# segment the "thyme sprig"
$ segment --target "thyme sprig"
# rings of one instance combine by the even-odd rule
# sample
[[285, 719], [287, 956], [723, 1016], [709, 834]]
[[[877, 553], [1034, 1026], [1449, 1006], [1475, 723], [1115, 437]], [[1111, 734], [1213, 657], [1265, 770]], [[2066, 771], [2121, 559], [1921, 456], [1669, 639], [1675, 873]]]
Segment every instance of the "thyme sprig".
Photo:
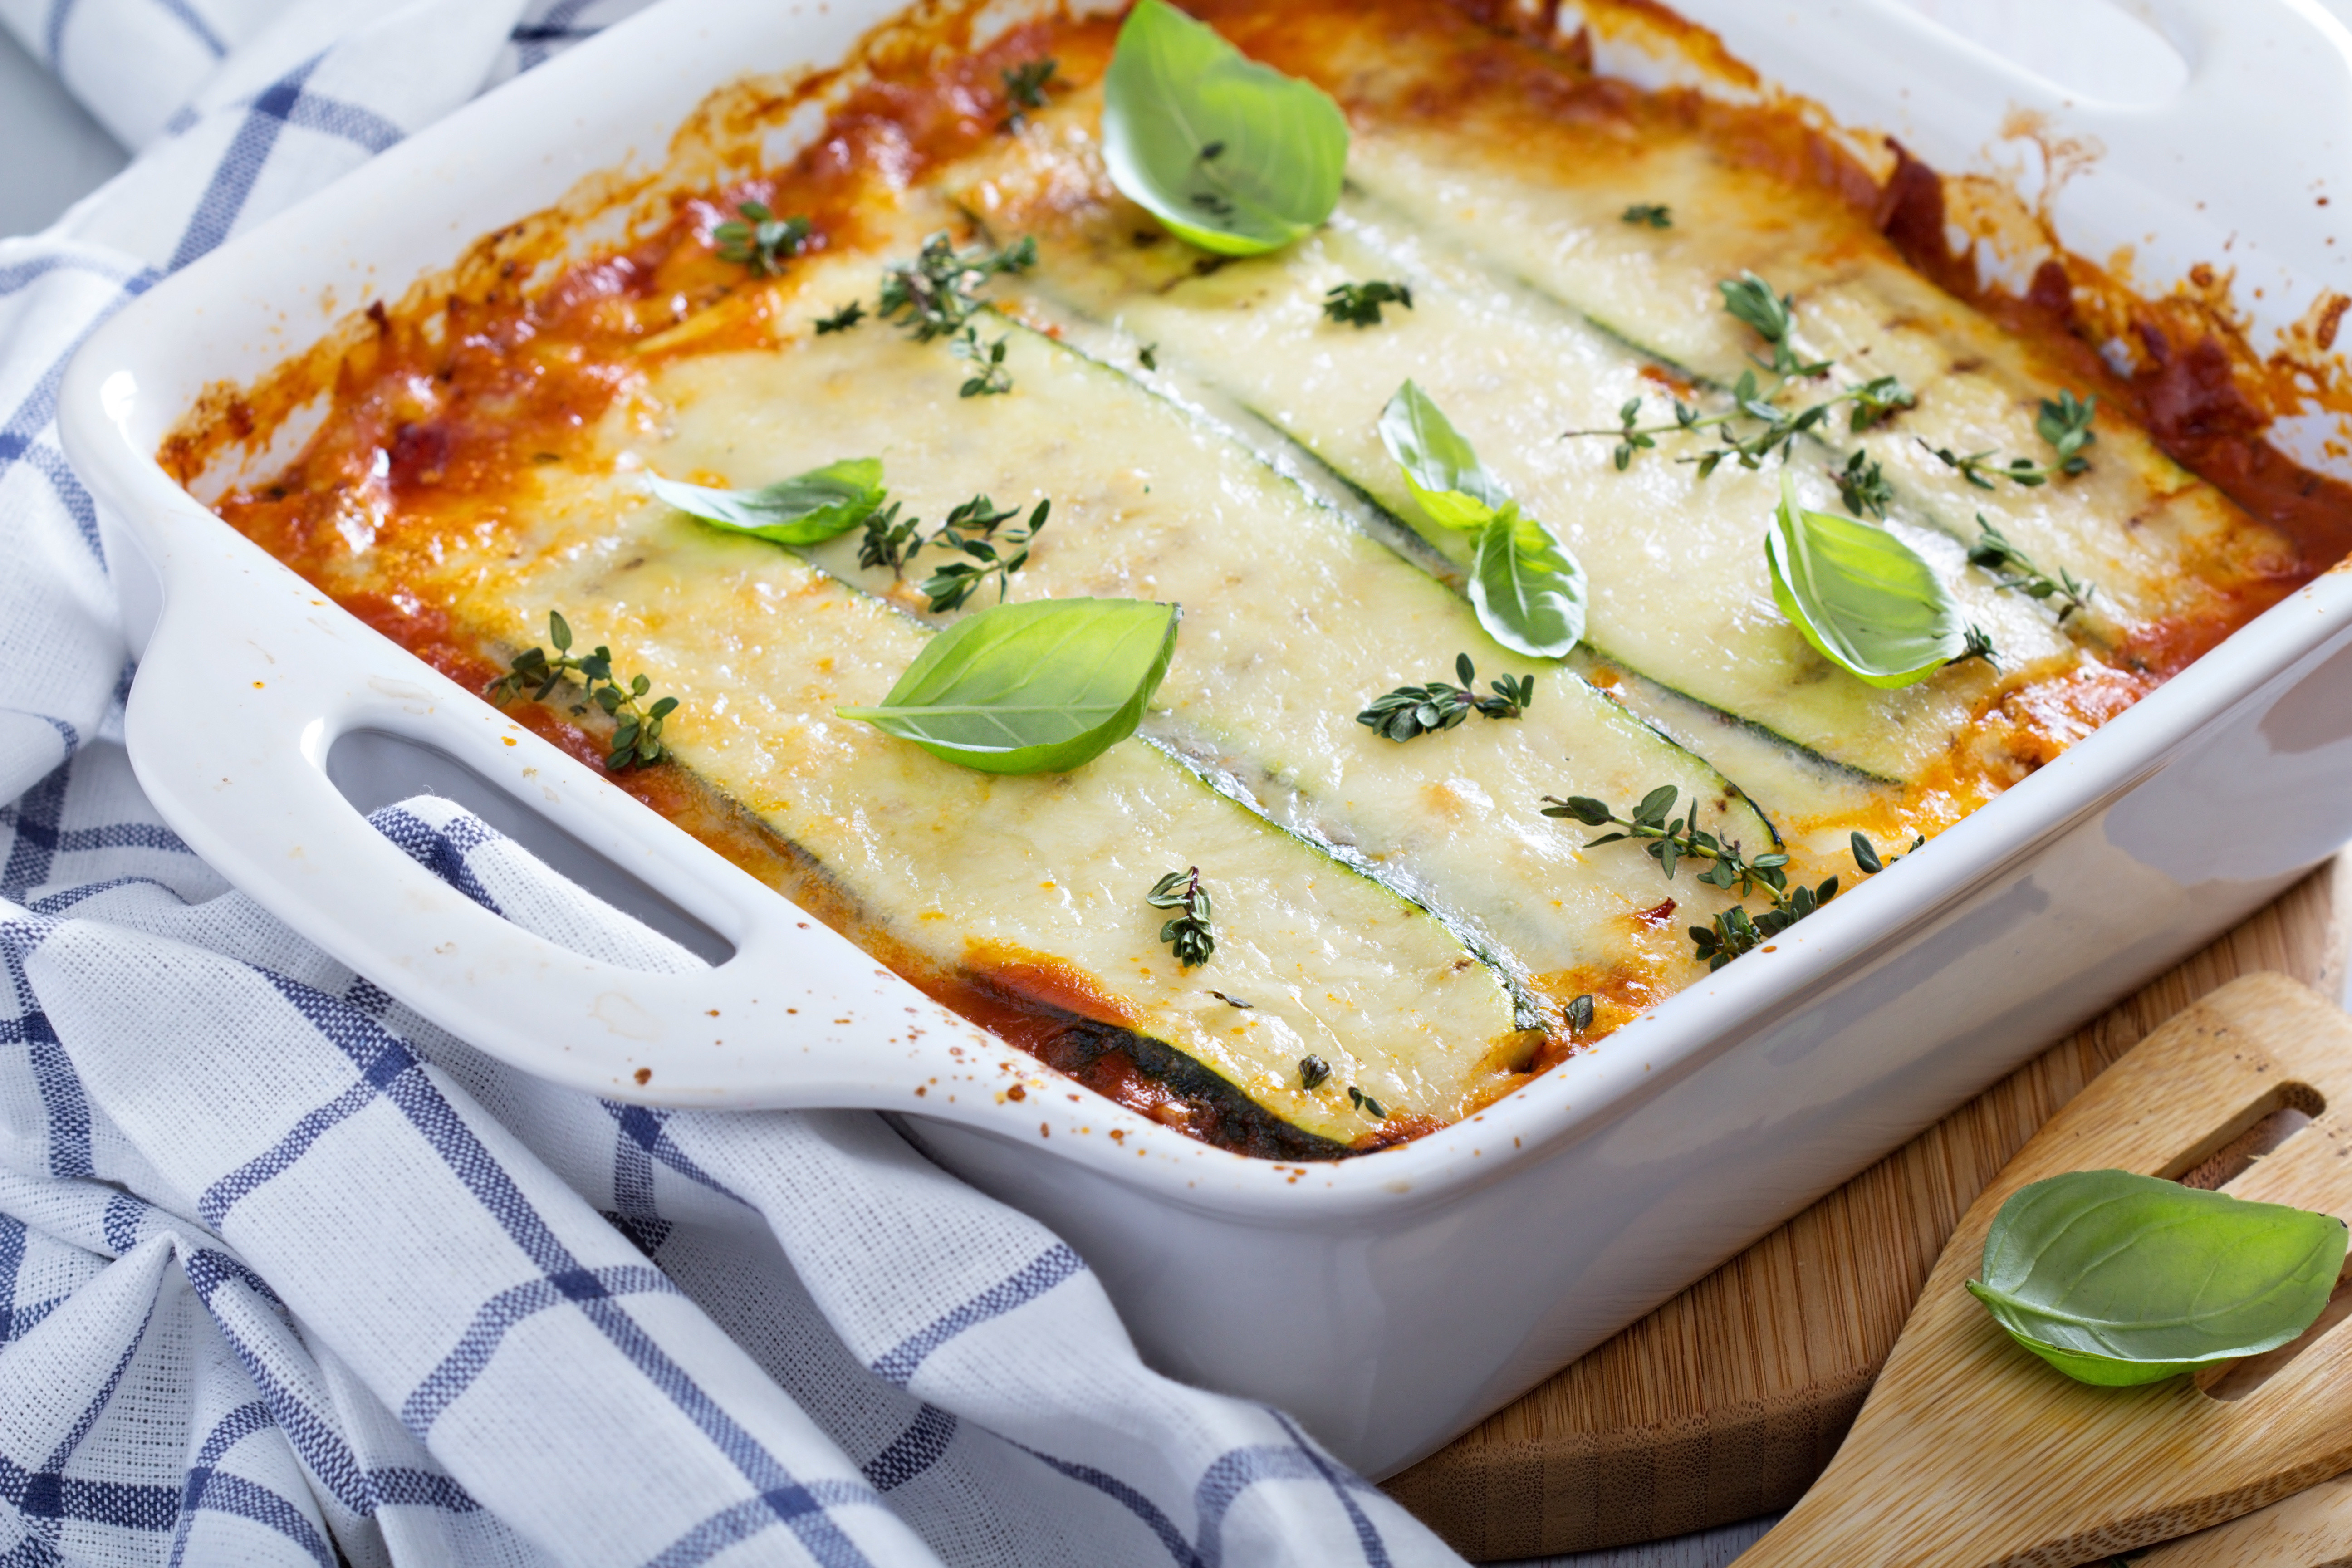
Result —
[[1843, 468], [1832, 468], [1828, 471], [1848, 510], [1857, 515], [1864, 513], [1884, 521], [1895, 497], [1879, 462], [1869, 458], [1864, 451], [1856, 449]]
[[1832, 361], [1804, 362], [1798, 359], [1789, 340], [1794, 325], [1793, 295], [1778, 294], [1769, 283], [1752, 271], [1744, 271], [1740, 278], [1717, 282], [1727, 312], [1751, 328], [1773, 350], [1770, 359], [1750, 355], [1759, 365], [1786, 380], [1819, 375], [1831, 368]]
[[2023, 551], [2010, 541], [1979, 512], [1975, 516], [1980, 530], [1978, 541], [1969, 549], [1969, 563], [1995, 574], [1998, 589], [2017, 592], [2036, 601], [2060, 600], [2058, 621], [2062, 626], [2073, 614], [2086, 607], [2096, 588], [2061, 568], [2055, 579], [2041, 570]]
[[1360, 283], [1343, 282], [1326, 291], [1321, 309], [1325, 317], [1335, 323], [1350, 324], [1360, 329], [1381, 324], [1383, 305], [1395, 304], [1410, 310], [1413, 304], [1409, 286], [1379, 279]]
[[488, 684], [484, 692], [493, 703], [502, 708], [531, 686], [531, 700], [543, 702], [567, 674], [577, 676], [589, 700], [573, 708], [574, 714], [583, 713], [591, 702], [615, 721], [604, 766], [615, 773], [635, 764], [658, 762], [667, 754], [661, 737], [667, 717], [680, 705], [676, 698], [664, 697], [646, 705], [651, 681], [641, 672], [624, 683], [613, 675], [613, 657], [608, 647], [600, 644], [591, 654], [572, 658], [573, 632], [561, 613], [550, 611], [549, 637], [556, 651], [553, 657], [536, 645], [512, 658], [509, 671]]
[[959, 250], [944, 230], [926, 238], [915, 258], [887, 264], [879, 295], [877, 318], [904, 327], [918, 342], [957, 335], [982, 304], [978, 291], [995, 275], [1022, 273], [1036, 262], [1034, 238], [1025, 237], [1013, 246], [995, 250], [978, 245]]
[[1003, 363], [1007, 350], [1008, 335], [1000, 335], [991, 345], [982, 345], [975, 328], [968, 324], [950, 342], [950, 353], [956, 357], [972, 362], [976, 373], [961, 383], [960, 397], [1004, 395], [1012, 391], [1013, 382]]
[[1003, 126], [1007, 134], [1018, 132], [1027, 122], [1025, 110], [1041, 110], [1047, 106], [1046, 88], [1057, 71], [1057, 61], [1050, 57], [1024, 61], [1001, 70], [1000, 77], [1007, 102], [1014, 107]]
[[1210, 928], [1213, 913], [1210, 894], [1202, 887], [1200, 869], [1195, 866], [1164, 875], [1153, 887], [1145, 900], [1152, 908], [1182, 911], [1163, 923], [1159, 940], [1170, 943], [1181, 971], [1208, 963], [1215, 944]]
[[952, 510], [940, 530], [922, 543], [958, 551], [967, 558], [942, 565], [919, 585], [929, 597], [930, 613], [942, 614], [961, 607], [992, 576], [996, 581], [1002, 604], [1009, 592], [1009, 577], [1026, 565], [1030, 544], [1048, 521], [1051, 499], [1040, 500], [1023, 526], [1005, 531], [1001, 542], [1008, 548], [999, 550], [996, 530], [1017, 514], [1017, 509], [997, 511], [989, 497], [980, 494]]
[[[1697, 466], [1699, 479], [1706, 478], [1727, 458], [1754, 470], [1777, 451], [1784, 458], [1797, 438], [1824, 423], [1840, 405], [1851, 405], [1848, 425], [1853, 434], [1866, 430], [1916, 401], [1893, 374], [1875, 377], [1829, 397], [1793, 409], [1777, 401], [1792, 382], [1820, 376], [1832, 368], [1832, 362], [1801, 361], [1790, 341], [1794, 324], [1792, 296], [1777, 294], [1769, 283], [1751, 272], [1718, 284], [1727, 312], [1757, 332], [1771, 349], [1770, 358], [1751, 355], [1758, 366], [1778, 378], [1768, 387], [1759, 383], [1753, 369], [1744, 370], [1731, 391], [1731, 407], [1712, 416], [1674, 398], [1672, 423], [1641, 424], [1643, 398], [1633, 398], [1620, 407], [1618, 427], [1566, 431], [1561, 438], [1615, 437], [1612, 462], [1622, 472], [1637, 452], [1656, 447], [1658, 436], [1720, 429], [1723, 445], [1719, 448], [1675, 459]], [[1851, 481], [1858, 485], [1884, 479], [1856, 459], [1849, 464]]]
[[1588, 841], [1587, 848], [1627, 839], [1640, 841], [1671, 881], [1683, 859], [1710, 862], [1697, 880], [1746, 899], [1761, 891], [1773, 906], [1759, 916], [1751, 916], [1743, 903], [1717, 915], [1709, 925], [1688, 928], [1697, 956], [1716, 970], [1818, 910], [1836, 896], [1839, 879], [1832, 876], [1815, 887], [1790, 886], [1787, 871], [1790, 857], [1776, 850], [1748, 858], [1737, 841], [1727, 842], [1698, 826], [1698, 803], [1695, 797], [1686, 816], [1672, 816], [1680, 794], [1675, 785], [1661, 785], [1649, 792], [1629, 815], [1621, 815], [1602, 801], [1587, 796], [1545, 797], [1541, 815], [1619, 829]]
[[1387, 1111], [1377, 1100], [1366, 1094], [1358, 1087], [1352, 1085], [1347, 1089], [1350, 1101], [1356, 1108], [1373, 1120], [1380, 1121], [1386, 1120]]
[[1534, 675], [1516, 677], [1507, 675], [1489, 682], [1494, 695], [1479, 695], [1475, 689], [1475, 668], [1467, 653], [1457, 654], [1455, 668], [1460, 686], [1434, 680], [1421, 685], [1402, 687], [1381, 696], [1356, 716], [1357, 721], [1391, 741], [1403, 742], [1423, 734], [1458, 727], [1474, 710], [1489, 719], [1517, 719], [1532, 703]]
[[814, 324], [814, 331], [819, 335], [826, 335], [849, 331], [865, 319], [866, 313], [862, 302], [853, 300], [838, 308], [831, 314], [817, 321]]
[[[1721, 428], [1723, 447], [1675, 460], [1696, 465], [1703, 480], [1727, 458], [1748, 469], [1759, 468], [1776, 450], [1783, 456], [1798, 437], [1826, 422], [1840, 405], [1852, 405], [1848, 426], [1858, 434], [1916, 401], [1895, 376], [1882, 376], [1794, 410], [1774, 401], [1793, 377], [1786, 376], [1769, 389], [1760, 386], [1753, 370], [1744, 371], [1732, 390], [1732, 407], [1716, 415], [1702, 415], [1698, 408], [1675, 398], [1673, 424], [1640, 424], [1644, 399], [1637, 396], [1620, 406], [1618, 427], [1566, 431], [1561, 438], [1616, 436], [1612, 459], [1619, 471], [1626, 469], [1636, 451], [1654, 448], [1657, 436]], [[1744, 431], [1735, 427], [1745, 422], [1753, 426]]]
[[1630, 205], [1621, 215], [1622, 221], [1630, 225], [1643, 226], [1661, 230], [1670, 227], [1672, 224], [1671, 210], [1667, 205], [1643, 203]]
[[870, 514], [865, 525], [858, 559], [859, 567], [868, 569], [888, 566], [895, 576], [901, 575], [905, 564], [926, 542], [919, 535], [919, 519], [910, 515], [901, 518], [901, 503], [894, 500], [886, 508]]
[[782, 271], [783, 262], [799, 254], [812, 229], [811, 220], [803, 215], [779, 220], [769, 207], [759, 201], [744, 201], [737, 205], [742, 218], [721, 223], [711, 231], [716, 252], [723, 259], [748, 267], [755, 276], [770, 276]]
[[2097, 410], [2097, 396], [2079, 400], [2071, 390], [2062, 390], [2057, 400], [2041, 399], [2036, 422], [2037, 434], [2053, 447], [2056, 461], [2046, 465], [2021, 456], [2000, 464], [1991, 449], [1961, 456], [1948, 447], [1933, 447], [1922, 439], [1919, 444], [1977, 489], [1994, 489], [1996, 479], [2004, 479], [2022, 488], [2037, 488], [2059, 477], [2084, 473], [2091, 466], [2084, 451], [2097, 439], [2091, 426]]

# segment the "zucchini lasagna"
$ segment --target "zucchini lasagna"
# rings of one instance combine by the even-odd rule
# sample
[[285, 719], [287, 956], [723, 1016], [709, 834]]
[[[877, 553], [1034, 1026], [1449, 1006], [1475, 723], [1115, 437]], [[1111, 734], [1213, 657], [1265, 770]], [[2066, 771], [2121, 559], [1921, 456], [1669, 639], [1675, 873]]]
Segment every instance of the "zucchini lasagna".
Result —
[[[1132, 14], [988, 21], [981, 6], [924, 10], [878, 31], [844, 68], [722, 91], [680, 135], [667, 174], [513, 226], [252, 386], [217, 388], [164, 446], [165, 466], [235, 525], [368, 623], [581, 757], [945, 1002], [1092, 1089], [1229, 1149], [1290, 1160], [1345, 1157], [1457, 1121], [1877, 875], [2131, 703], [2340, 553], [2346, 495], [2267, 447], [2222, 349], [2133, 310], [2062, 252], [2021, 299], [1985, 292], [1948, 248], [1937, 177], [1893, 148], [1873, 163], [1786, 106], [1740, 107], [1596, 75], [1582, 40], [1464, 0], [1143, 0]], [[962, 756], [907, 715], [1022, 637], [1034, 665], [971, 710], [1014, 740]], [[1107, 746], [1027, 745], [1036, 712], [1110, 680], [1129, 710]], [[1114, 605], [1167, 607], [1174, 641], [1132, 682], [1095, 628]]]

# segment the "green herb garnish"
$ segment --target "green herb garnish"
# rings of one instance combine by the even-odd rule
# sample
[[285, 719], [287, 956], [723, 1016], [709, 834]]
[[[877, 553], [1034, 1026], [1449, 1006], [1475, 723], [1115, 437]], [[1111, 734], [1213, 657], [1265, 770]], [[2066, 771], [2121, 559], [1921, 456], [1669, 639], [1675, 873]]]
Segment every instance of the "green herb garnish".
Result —
[[814, 324], [815, 332], [820, 336], [849, 331], [865, 319], [866, 311], [862, 303], [854, 300], [840, 307], [831, 314], [817, 321]]
[[717, 526], [787, 545], [810, 545], [824, 542], [866, 522], [885, 500], [881, 461], [876, 458], [839, 460], [762, 489], [726, 490], [671, 480], [648, 473], [646, 482], [654, 495], [668, 505]]
[[1145, 370], [1156, 372], [1158, 368], [1156, 354], [1158, 343], [1142, 345], [1138, 352], [1139, 362]]
[[1792, 483], [1783, 472], [1781, 502], [1767, 532], [1765, 548], [1776, 602], [1810, 644], [1825, 658], [1874, 687], [1891, 689], [1915, 684], [1952, 662], [1977, 658], [1991, 660], [1995, 649], [1980, 629], [1962, 625], [1957, 606], [1929, 564], [1892, 533], [1855, 520], [1806, 510], [1797, 505]]
[[1213, 954], [1215, 942], [1209, 929], [1213, 916], [1211, 898], [1201, 885], [1199, 868], [1192, 867], [1162, 876], [1145, 897], [1151, 908], [1182, 911], [1163, 923], [1159, 940], [1170, 943], [1181, 971], [1206, 964]]
[[[569, 656], [574, 635], [562, 614], [550, 611], [548, 635], [557, 652], [553, 658], [536, 646], [511, 659], [509, 670], [484, 689], [488, 698], [501, 708], [535, 683], [531, 700], [543, 702], [566, 674], [577, 675], [590, 701], [615, 721], [604, 765], [611, 772], [663, 760], [667, 753], [661, 738], [666, 718], [679, 706], [676, 698], [663, 697], [646, 706], [643, 700], [650, 692], [650, 679], [640, 672], [625, 684], [613, 676], [613, 658], [609, 647], [600, 645], [591, 654], [576, 658]], [[581, 704], [572, 712], [584, 712], [587, 704]]]
[[1412, 308], [1412, 293], [1407, 286], [1377, 279], [1362, 283], [1342, 282], [1326, 292], [1321, 309], [1326, 318], [1336, 323], [1351, 324], [1360, 329], [1381, 324], [1383, 305], [1393, 303], [1409, 310]]
[[1045, 109], [1047, 103], [1045, 89], [1057, 70], [1057, 60], [1048, 58], [1022, 62], [999, 71], [1006, 100], [1013, 108], [1003, 127], [1009, 132], [1018, 132], [1026, 123], [1025, 110]]
[[901, 504], [896, 501], [867, 518], [858, 559], [860, 568], [872, 569], [887, 565], [896, 576], [900, 574], [907, 561], [922, 547], [924, 541], [919, 536], [919, 520], [910, 515], [901, 519]]
[[1884, 474], [1882, 465], [1859, 449], [1852, 454], [1843, 468], [1829, 470], [1844, 504], [1856, 514], [1866, 513], [1884, 521], [1894, 500], [1893, 489]]
[[979, 245], [959, 251], [944, 231], [927, 237], [915, 258], [887, 265], [878, 300], [878, 319], [903, 326], [918, 342], [956, 335], [982, 306], [978, 291], [995, 275], [1022, 273], [1036, 262], [1034, 238], [1025, 237], [1013, 246], [994, 251]]
[[961, 385], [960, 397], [1004, 395], [1012, 390], [1013, 382], [1003, 364], [1010, 335], [1001, 335], [985, 348], [979, 341], [976, 329], [968, 325], [950, 342], [950, 351], [956, 357], [967, 360], [976, 365], [976, 372]]
[[1990, 449], [1962, 456], [1947, 447], [1933, 447], [1922, 438], [1918, 444], [1976, 488], [1993, 490], [1995, 479], [2004, 479], [2023, 488], [2037, 488], [2060, 476], [2080, 474], [2090, 468], [2083, 450], [2097, 439], [2090, 427], [2097, 411], [2097, 396], [2079, 400], [2071, 390], [2062, 390], [2058, 400], [2041, 400], [2036, 424], [2037, 433], [2053, 447], [2058, 460], [2053, 464], [2039, 464], [2021, 456], [2002, 465]]
[[1467, 653], [1457, 654], [1456, 667], [1459, 687], [1436, 679], [1422, 685], [1402, 687], [1381, 696], [1357, 715], [1357, 722], [1396, 742], [1407, 742], [1422, 734], [1457, 727], [1474, 710], [1490, 719], [1517, 719], [1532, 702], [1534, 676], [1505, 676], [1489, 682], [1495, 695], [1482, 696], [1474, 691], [1475, 668]]
[[837, 712], [915, 743], [941, 759], [987, 772], [1012, 774], [1069, 771], [1090, 761], [1132, 732], [1173, 657], [1179, 616], [1178, 606], [1130, 600], [1075, 598], [995, 605], [955, 624], [928, 643], [879, 706], [841, 708]]
[[1310, 1055], [1302, 1058], [1299, 1064], [1303, 1089], [1312, 1091], [1329, 1079], [1332, 1069], [1319, 1056]]
[[1103, 133], [1105, 163], [1116, 187], [1185, 241], [1219, 255], [1251, 256], [1288, 245], [1326, 220], [1339, 198], [1349, 144], [1347, 122], [1335, 102], [1318, 89], [1247, 58], [1210, 28], [1160, 0], [1139, 0], [1122, 25], [1104, 84]]
[[1502, 645], [1528, 657], [1549, 658], [1567, 654], [1583, 636], [1588, 585], [1581, 565], [1545, 524], [1523, 515], [1498, 479], [1486, 468], [1474, 449], [1414, 382], [1408, 379], [1392, 397], [1380, 416], [1379, 433], [1421, 510], [1438, 528], [1472, 536], [1476, 542], [1469, 579], [1470, 596], [1483, 627]]
[[1375, 1120], [1386, 1120], [1387, 1113], [1379, 1101], [1354, 1086], [1350, 1086], [1348, 1091], [1351, 1103], [1365, 1114]]
[[995, 531], [1016, 514], [1014, 510], [997, 511], [989, 497], [981, 494], [952, 510], [940, 531], [921, 543], [960, 551], [967, 559], [942, 565], [919, 586], [929, 598], [929, 611], [939, 615], [959, 608], [991, 577], [996, 579], [1001, 605], [1009, 591], [1009, 577], [1025, 566], [1031, 543], [1045, 526], [1050, 513], [1051, 499], [1039, 500], [1023, 527], [1007, 531], [1002, 542], [1007, 548], [999, 550]]
[[739, 204], [738, 211], [746, 221], [731, 220], [719, 224], [711, 231], [717, 255], [729, 261], [746, 266], [757, 276], [768, 276], [781, 271], [784, 261], [798, 254], [811, 231], [811, 222], [804, 215], [779, 220], [762, 202], [746, 201]]
[[1709, 863], [1697, 880], [1748, 899], [1760, 890], [1773, 906], [1761, 916], [1752, 917], [1742, 904], [1717, 915], [1710, 925], [1688, 928], [1698, 958], [1717, 970], [1833, 900], [1840, 885], [1834, 876], [1815, 887], [1790, 887], [1786, 869], [1790, 857], [1776, 850], [1747, 858], [1737, 841], [1727, 843], [1699, 827], [1696, 798], [1684, 817], [1671, 815], [1680, 794], [1675, 785], [1661, 785], [1649, 792], [1629, 815], [1619, 815], [1604, 802], [1589, 796], [1543, 797], [1542, 816], [1619, 829], [1586, 842], [1586, 849], [1628, 839], [1640, 842], [1671, 881], [1683, 859]]
[[2239, 1199], [2116, 1169], [2070, 1173], [2021, 1187], [2003, 1204], [1986, 1239], [1979, 1279], [1966, 1286], [2017, 1342], [2077, 1381], [2105, 1386], [2133, 1386], [2275, 1349], [2293, 1341], [2317, 1320], [2330, 1299], [2347, 1254], [2346, 1226], [2333, 1215]]
[[1596, 1014], [1596, 998], [1590, 993], [1580, 994], [1565, 1005], [1563, 1010], [1563, 1019], [1571, 1037], [1580, 1037], [1590, 1031], [1593, 1025]]
[[2062, 601], [2057, 620], [2063, 625], [2074, 613], [2085, 607], [2095, 589], [2063, 568], [2054, 579], [2041, 570], [2024, 552], [2011, 542], [1980, 513], [1976, 514], [1980, 535], [1967, 555], [1971, 564], [1996, 574], [1996, 586], [2004, 591], [2015, 591], [2037, 601], [2054, 599]]
[[1621, 216], [1622, 221], [1630, 225], [1643, 226], [1661, 230], [1670, 227], [1672, 223], [1670, 207], [1663, 205], [1650, 204], [1634, 204], [1627, 207]]
[[1874, 875], [1923, 847], [1926, 841], [1924, 835], [1916, 837], [1911, 845], [1901, 854], [1891, 854], [1882, 857], [1869, 839], [1858, 830], [1850, 833], [1849, 847], [1859, 868], [1865, 874]]
[[[1675, 460], [1695, 465], [1703, 480], [1727, 458], [1754, 470], [1777, 450], [1784, 458], [1797, 437], [1825, 423], [1839, 405], [1850, 404], [1849, 430], [1859, 434], [1916, 401], [1894, 375], [1874, 377], [1845, 391], [1795, 409], [1782, 407], [1776, 400], [1792, 381], [1827, 373], [1831, 362], [1799, 362], [1788, 340], [1793, 327], [1792, 297], [1779, 295], [1753, 272], [1718, 284], [1727, 311], [1758, 332], [1772, 350], [1771, 359], [1751, 358], [1779, 378], [1768, 388], [1759, 384], [1753, 370], [1744, 370], [1731, 391], [1731, 408], [1714, 415], [1702, 415], [1697, 407], [1673, 399], [1673, 423], [1643, 426], [1639, 421], [1644, 400], [1637, 396], [1620, 406], [1618, 427], [1566, 431], [1562, 439], [1613, 436], [1612, 461], [1620, 471], [1625, 470], [1637, 452], [1654, 448], [1660, 436], [1719, 429], [1722, 447]], [[1864, 468], [1858, 453], [1839, 483], [1874, 488], [1855, 489], [1854, 496], [1868, 499], [1885, 488], [1875, 464]], [[1864, 510], [1869, 500], [1853, 498], [1847, 504]]]

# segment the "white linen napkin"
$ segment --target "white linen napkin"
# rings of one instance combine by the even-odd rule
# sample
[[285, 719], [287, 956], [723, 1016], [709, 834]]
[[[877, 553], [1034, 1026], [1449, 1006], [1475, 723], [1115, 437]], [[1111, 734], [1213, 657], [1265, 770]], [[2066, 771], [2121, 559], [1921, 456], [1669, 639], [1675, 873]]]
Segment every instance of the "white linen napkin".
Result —
[[[871, 1113], [650, 1112], [553, 1089], [502, 1068], [411, 1015], [225, 885], [154, 816], [119, 744], [128, 667], [90, 500], [56, 444], [56, 389], [74, 346], [123, 300], [635, 0], [0, 0], [0, 17], [142, 155], [41, 238], [0, 243], [0, 1563], [770, 1563], [1149, 1564], [1456, 1563], [1433, 1536], [1274, 1410], [1179, 1385], [1143, 1366], [1086, 1264], [1043, 1227], [938, 1172]], [[375, 814], [376, 827], [478, 902], [577, 950], [644, 967], [695, 966], [698, 959], [590, 897], [449, 803], [423, 797]]]

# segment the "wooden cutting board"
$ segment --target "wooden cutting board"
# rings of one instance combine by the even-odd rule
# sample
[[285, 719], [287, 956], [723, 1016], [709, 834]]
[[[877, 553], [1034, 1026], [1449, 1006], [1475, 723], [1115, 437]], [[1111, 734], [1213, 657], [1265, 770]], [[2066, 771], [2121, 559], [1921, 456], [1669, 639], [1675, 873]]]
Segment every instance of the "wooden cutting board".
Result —
[[2341, 994], [2352, 869], [2350, 856], [2321, 868], [2215, 944], [2156, 981], [1440, 1452], [1389, 1479], [1386, 1489], [1474, 1562], [1536, 1556], [1662, 1539], [1789, 1508], [1830, 1462], [1960, 1215], [2034, 1131], [2099, 1072], [2188, 1004], [2242, 974], [2271, 969]]

